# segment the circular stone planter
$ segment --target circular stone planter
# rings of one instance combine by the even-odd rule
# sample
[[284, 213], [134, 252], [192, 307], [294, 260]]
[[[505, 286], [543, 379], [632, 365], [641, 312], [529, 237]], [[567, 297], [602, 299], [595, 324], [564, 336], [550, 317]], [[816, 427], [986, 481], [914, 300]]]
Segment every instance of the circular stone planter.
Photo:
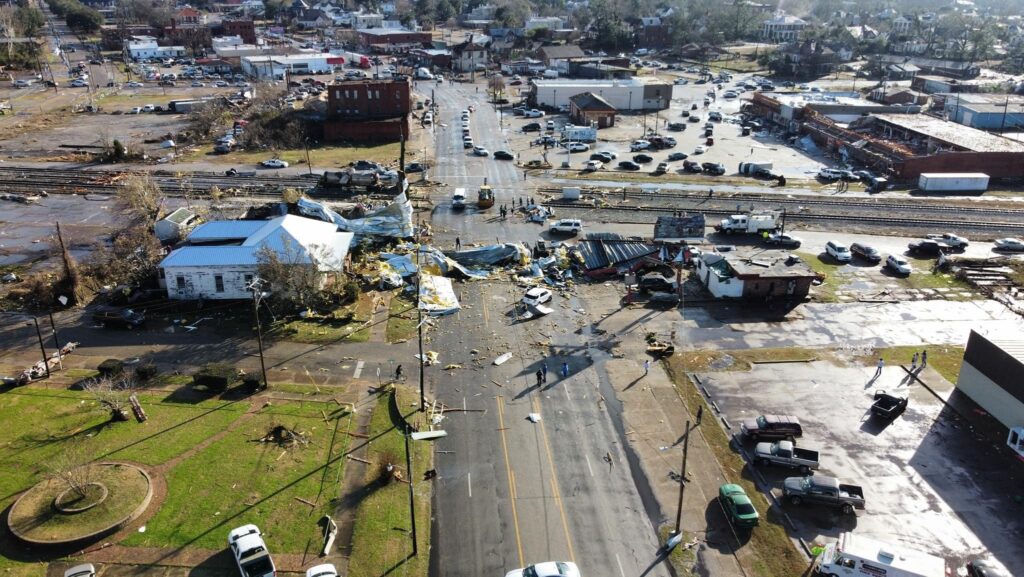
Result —
[[95, 468], [93, 484], [99, 484], [104, 490], [102, 496], [86, 506], [75, 507], [73, 502], [58, 509], [57, 505], [68, 493], [66, 485], [59, 480], [51, 479], [41, 481], [21, 495], [10, 509], [7, 518], [8, 527], [15, 536], [27, 543], [39, 545], [60, 545], [89, 541], [111, 534], [137, 518], [146, 510], [153, 496], [152, 482], [148, 474], [141, 468], [131, 464], [106, 462], [87, 465]]
[[76, 506], [64, 505], [68, 497], [72, 494], [74, 490], [70, 488], [62, 492], [55, 497], [53, 504], [54, 509], [59, 513], [68, 514], [73, 514], [85, 512], [103, 503], [109, 495], [109, 491], [103, 483], [91, 482], [86, 485], [87, 488], [96, 488], [100, 494], [84, 505]]

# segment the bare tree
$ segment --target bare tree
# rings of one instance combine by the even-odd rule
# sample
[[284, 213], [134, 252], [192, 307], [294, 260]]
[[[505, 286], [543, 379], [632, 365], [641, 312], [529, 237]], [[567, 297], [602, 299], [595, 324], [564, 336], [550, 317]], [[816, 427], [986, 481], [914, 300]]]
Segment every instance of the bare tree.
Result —
[[59, 452], [45, 461], [45, 468], [48, 477], [62, 483], [66, 488], [71, 490], [81, 498], [86, 497], [86, 491], [88, 486], [95, 481], [95, 468], [90, 466], [91, 460], [83, 442], [79, 440], [73, 440], [66, 442]]
[[116, 422], [127, 421], [129, 417], [128, 410], [130, 403], [129, 398], [133, 393], [136, 384], [132, 378], [124, 376], [98, 378], [88, 382], [83, 386], [83, 390], [90, 394], [101, 406], [110, 411], [110, 420]]
[[284, 300], [289, 300], [303, 308], [313, 308], [322, 303], [323, 294], [321, 290], [324, 282], [324, 274], [319, 270], [318, 263], [330, 258], [330, 251], [325, 247], [314, 245], [308, 250], [285, 238], [282, 250], [277, 251], [269, 247], [263, 247], [257, 252], [258, 274], [260, 278], [270, 283], [275, 293]]
[[[13, 4], [0, 6], [0, 36], [7, 38], [13, 38], [18, 35], [15, 29], [15, 9]], [[15, 42], [7, 42], [8, 60], [13, 54]]]
[[148, 174], [133, 174], [125, 178], [117, 193], [120, 202], [127, 213], [138, 219], [150, 221], [155, 217], [161, 194], [161, 190]]

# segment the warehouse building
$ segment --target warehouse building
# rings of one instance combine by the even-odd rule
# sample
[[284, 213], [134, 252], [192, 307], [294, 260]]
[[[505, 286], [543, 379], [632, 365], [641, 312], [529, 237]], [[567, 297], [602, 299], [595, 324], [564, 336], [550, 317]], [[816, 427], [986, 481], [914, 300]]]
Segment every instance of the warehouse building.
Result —
[[1021, 377], [1024, 373], [1024, 340], [1017, 338], [994, 338], [972, 330], [967, 343], [956, 387], [1002, 424], [1009, 429], [1008, 444], [1024, 458], [1024, 381]]
[[666, 82], [651, 78], [632, 78], [619, 80], [581, 80], [559, 79], [533, 81], [528, 98], [530, 103], [534, 106], [552, 108], [568, 108], [571, 97], [588, 92], [598, 96], [620, 112], [653, 112], [668, 109], [672, 96], [673, 86]]
[[317, 54], [306, 54], [251, 56], [242, 57], [241, 61], [243, 73], [249, 77], [256, 78], [284, 79], [286, 74], [327, 74], [332, 73], [335, 67], [342, 67], [345, 63], [346, 58], [328, 53], [319, 53]]

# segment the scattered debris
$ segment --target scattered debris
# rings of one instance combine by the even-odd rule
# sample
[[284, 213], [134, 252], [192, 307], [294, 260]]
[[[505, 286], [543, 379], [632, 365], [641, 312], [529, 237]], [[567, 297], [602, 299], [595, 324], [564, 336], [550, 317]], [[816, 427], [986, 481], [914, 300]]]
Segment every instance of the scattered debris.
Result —
[[501, 365], [507, 361], [512, 358], [513, 354], [511, 352], [507, 352], [497, 357], [493, 362], [493, 365], [497, 366]]
[[299, 444], [304, 446], [308, 444], [308, 439], [305, 434], [288, 428], [282, 425], [276, 425], [263, 437], [257, 440], [257, 442], [266, 443], [273, 443], [285, 448], [295, 446]]
[[529, 413], [528, 418], [531, 422], [536, 423], [540, 422], [542, 416], [538, 413]]

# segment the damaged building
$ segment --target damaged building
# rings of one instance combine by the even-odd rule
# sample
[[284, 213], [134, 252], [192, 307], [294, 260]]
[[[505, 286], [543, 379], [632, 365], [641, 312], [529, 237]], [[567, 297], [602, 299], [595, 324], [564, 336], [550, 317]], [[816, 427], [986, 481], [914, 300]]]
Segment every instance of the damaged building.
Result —
[[728, 298], [752, 300], [779, 300], [797, 302], [808, 296], [811, 285], [819, 277], [809, 266], [797, 257], [786, 255], [771, 256], [763, 254], [755, 258], [711, 253], [705, 253], [695, 259], [695, 267], [698, 278], [711, 294], [717, 298]]

